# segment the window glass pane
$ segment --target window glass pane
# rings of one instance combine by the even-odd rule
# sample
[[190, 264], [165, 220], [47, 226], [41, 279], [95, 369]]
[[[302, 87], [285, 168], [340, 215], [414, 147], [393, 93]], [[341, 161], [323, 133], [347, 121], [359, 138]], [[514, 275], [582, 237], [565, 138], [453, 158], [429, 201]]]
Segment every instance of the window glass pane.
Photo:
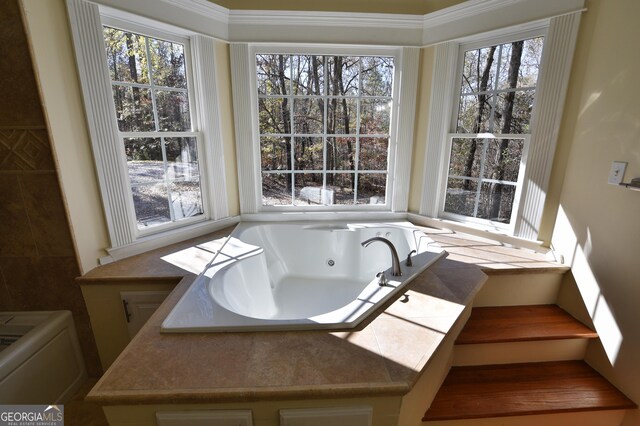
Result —
[[358, 173], [357, 198], [357, 204], [385, 204], [386, 186], [386, 173], [378, 173], [374, 174], [364, 173]]
[[291, 130], [290, 123], [290, 116], [288, 99], [284, 98], [260, 98], [258, 102], [259, 122], [259, 130], [261, 134], [289, 134]]
[[[261, 170], [266, 171], [284, 171], [288, 173], [263, 173], [263, 205], [306, 205], [355, 204], [356, 190], [355, 169], [387, 172], [388, 166], [389, 136], [391, 115], [394, 59], [385, 57], [376, 57], [256, 54], [261, 161]], [[361, 188], [364, 192], [359, 202], [369, 204], [371, 197], [376, 197], [373, 202], [384, 203], [387, 173], [373, 174], [363, 173]], [[293, 145], [293, 153], [289, 142], [289, 134]], [[294, 192], [292, 201], [292, 184]], [[288, 97], [281, 96], [290, 93]]]
[[188, 138], [165, 138], [165, 147], [167, 163], [167, 178], [170, 180], [186, 180], [196, 182], [200, 182], [197, 146], [196, 139], [192, 137]]
[[388, 138], [360, 138], [359, 165], [359, 170], [387, 170], [387, 164]]
[[185, 92], [165, 91], [158, 90], [156, 92], [156, 102], [159, 125], [159, 130], [168, 131], [187, 131], [191, 130], [191, 123], [187, 95]]
[[327, 170], [355, 170], [355, 162], [356, 138], [351, 138], [329, 137], [327, 140]]
[[503, 93], [499, 94], [496, 107], [494, 133], [515, 134], [524, 134], [530, 132], [530, 122], [534, 99], [534, 90], [522, 91]]
[[362, 99], [360, 107], [360, 128], [359, 130], [361, 134], [389, 134], [390, 119], [391, 101], [383, 99]]
[[171, 182], [169, 185], [171, 204], [175, 220], [191, 217], [203, 214], [200, 183], [199, 180], [193, 180], [189, 181], [181, 181]]
[[323, 103], [321, 99], [297, 98], [294, 101], [294, 125], [295, 133], [300, 134], [323, 134], [324, 130], [324, 118]]
[[323, 170], [324, 165], [323, 156], [323, 139], [315, 137], [296, 137], [294, 146], [295, 164], [296, 170]]
[[306, 56], [291, 56], [292, 70], [292, 90], [294, 95], [322, 95], [324, 90], [324, 60], [322, 56], [317, 56], [310, 55]]
[[524, 41], [524, 47], [519, 72], [518, 87], [532, 87], [537, 86], [537, 83], [540, 67], [544, 42], [544, 37], [539, 37]]
[[290, 138], [288, 137], [261, 137], [261, 166], [262, 170], [292, 170], [292, 164]]
[[486, 160], [484, 166], [484, 178], [504, 181], [517, 182], [524, 143], [523, 140], [492, 139], [486, 141], [487, 147]]
[[357, 100], [353, 98], [332, 98], [328, 100], [327, 123], [327, 134], [355, 134], [357, 130]]
[[492, 110], [493, 95], [465, 95], [460, 98], [456, 130], [459, 133], [470, 133], [472, 134], [490, 132], [490, 121]]
[[477, 217], [490, 220], [496, 222], [509, 223], [513, 206], [516, 188], [516, 186], [483, 182], [481, 188]]
[[139, 229], [172, 221], [170, 213], [168, 197], [166, 185], [162, 183], [132, 187], [133, 202]]
[[294, 175], [295, 185], [295, 196], [294, 205], [300, 206], [303, 205], [326, 205], [333, 204], [334, 200], [332, 191], [323, 189], [323, 175], [320, 173], [297, 173]]
[[263, 205], [291, 205], [292, 203], [291, 195], [292, 175], [291, 173], [262, 173], [262, 199]]
[[155, 85], [176, 88], [187, 88], [184, 46], [180, 44], [166, 41], [150, 39], [150, 50], [153, 80]]
[[480, 171], [483, 146], [482, 140], [478, 139], [453, 139], [452, 143], [449, 167], [449, 176], [480, 177]]
[[445, 211], [448, 212], [468, 216], [473, 216], [474, 214], [475, 203], [477, 188], [477, 183], [470, 180], [466, 180], [449, 178], [448, 180], [445, 203]]
[[159, 138], [125, 138], [124, 141], [127, 164], [130, 182], [132, 185], [162, 181], [165, 175], [162, 152], [161, 142]]
[[392, 97], [393, 66], [393, 58], [377, 57], [361, 57], [361, 64], [362, 69], [361, 74], [361, 96], [383, 96]]
[[256, 56], [257, 70], [257, 79], [258, 93], [265, 95], [285, 95], [291, 93], [289, 88], [291, 76], [290, 60], [289, 55], [261, 54]]
[[155, 131], [152, 100], [150, 90], [129, 86], [113, 85], [113, 90], [117, 121], [119, 130], [124, 132], [145, 131]]
[[145, 36], [143, 36], [108, 27], [103, 27], [103, 32], [107, 56], [107, 63], [111, 80], [114, 81], [149, 84]]
[[497, 69], [497, 47], [493, 46], [465, 52], [463, 62], [462, 93], [475, 93], [482, 92], [494, 87]]
[[354, 205], [354, 173], [327, 173], [327, 190], [333, 191], [335, 202], [335, 204], [346, 205]]
[[359, 57], [327, 56], [327, 66], [329, 75], [327, 79], [328, 89], [328, 95], [343, 96], [358, 96]]
[[502, 50], [498, 83], [498, 89], [503, 89], [527, 87], [534, 87], [536, 86], [543, 44], [543, 37], [538, 38], [512, 42], [501, 46]]

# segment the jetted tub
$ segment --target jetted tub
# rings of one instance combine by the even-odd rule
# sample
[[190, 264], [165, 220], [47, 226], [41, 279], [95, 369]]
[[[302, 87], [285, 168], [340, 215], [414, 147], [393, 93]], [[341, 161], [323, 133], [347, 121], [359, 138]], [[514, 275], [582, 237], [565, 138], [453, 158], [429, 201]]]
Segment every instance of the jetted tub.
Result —
[[[281, 330], [300, 329], [346, 329], [355, 327], [381, 305], [395, 296], [400, 296], [403, 288], [415, 277], [446, 254], [436, 243], [408, 222], [374, 223], [335, 222], [327, 223], [258, 223], [240, 223], [226, 240], [222, 241], [215, 257], [185, 293], [161, 325], [163, 332]], [[392, 276], [392, 258], [390, 248], [382, 242], [374, 242], [365, 248], [360, 244], [364, 241], [375, 236], [386, 238], [394, 244], [401, 262], [402, 276]], [[376, 274], [384, 270], [389, 282], [382, 287]], [[417, 251], [412, 256], [413, 266], [406, 266], [406, 258], [413, 249]]]
[[87, 374], [72, 316], [70, 311], [24, 311], [20, 312], [0, 312], [0, 404], [43, 404], [66, 403], [82, 385], [86, 380]]

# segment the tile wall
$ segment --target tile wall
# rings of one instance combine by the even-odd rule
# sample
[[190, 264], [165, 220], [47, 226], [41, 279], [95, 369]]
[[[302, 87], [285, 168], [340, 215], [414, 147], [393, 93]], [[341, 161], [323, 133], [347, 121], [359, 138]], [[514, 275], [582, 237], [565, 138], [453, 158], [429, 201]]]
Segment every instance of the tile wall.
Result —
[[30, 56], [27, 39], [21, 18], [18, 0], [2, 0], [0, 4], [0, 311], [17, 310], [47, 310], [66, 309], [72, 311], [90, 377], [102, 373], [86, 308], [79, 286], [75, 282], [79, 269], [56, 169], [56, 163], [53, 155]]

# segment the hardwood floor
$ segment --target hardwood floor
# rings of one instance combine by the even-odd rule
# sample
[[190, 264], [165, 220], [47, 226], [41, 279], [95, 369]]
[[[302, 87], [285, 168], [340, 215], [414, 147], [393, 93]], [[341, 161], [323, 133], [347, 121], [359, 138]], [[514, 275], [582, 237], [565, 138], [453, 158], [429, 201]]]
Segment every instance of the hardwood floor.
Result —
[[467, 323], [456, 340], [456, 344], [471, 344], [494, 343], [579, 338], [596, 338], [598, 334], [555, 305], [531, 305], [527, 306], [481, 307], [474, 308]]
[[432, 404], [423, 417], [423, 421], [481, 418], [586, 411], [624, 409], [636, 408], [635, 404], [583, 361], [561, 361], [555, 362], [459, 367], [452, 368]]

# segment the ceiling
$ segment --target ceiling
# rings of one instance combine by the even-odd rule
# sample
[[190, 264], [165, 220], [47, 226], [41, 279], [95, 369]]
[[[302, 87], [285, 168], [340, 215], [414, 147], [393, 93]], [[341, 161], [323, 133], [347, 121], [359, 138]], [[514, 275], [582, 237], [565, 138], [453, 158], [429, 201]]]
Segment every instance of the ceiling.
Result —
[[315, 0], [208, 0], [211, 2], [229, 9], [244, 10], [280, 10], [303, 11], [326, 11], [345, 12], [378, 13], [415, 14], [424, 15], [462, 2], [465, 0], [325, 0], [321, 1]]

